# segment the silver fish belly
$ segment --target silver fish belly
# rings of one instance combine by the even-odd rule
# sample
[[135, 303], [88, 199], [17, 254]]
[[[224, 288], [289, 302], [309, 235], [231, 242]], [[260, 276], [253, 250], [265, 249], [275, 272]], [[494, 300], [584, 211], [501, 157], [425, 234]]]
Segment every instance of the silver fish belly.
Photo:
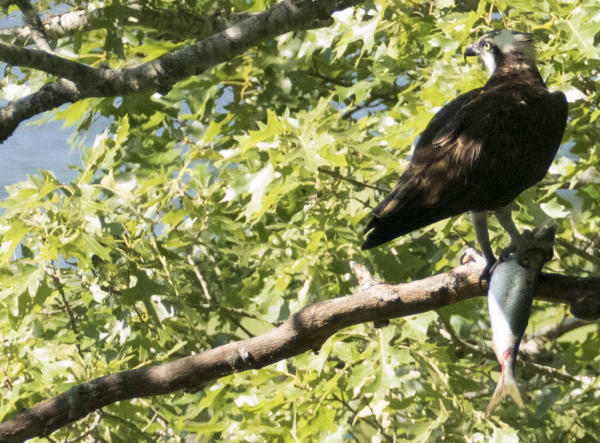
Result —
[[514, 253], [508, 259], [497, 265], [491, 278], [488, 293], [488, 308], [492, 329], [493, 338], [492, 342], [494, 351], [502, 369], [501, 376], [495, 391], [486, 411], [487, 417], [499, 403], [504, 395], [510, 395], [519, 406], [523, 408], [523, 403], [518, 386], [514, 377], [514, 371], [519, 345], [528, 323], [533, 297], [533, 290], [536, 274], [520, 264]]

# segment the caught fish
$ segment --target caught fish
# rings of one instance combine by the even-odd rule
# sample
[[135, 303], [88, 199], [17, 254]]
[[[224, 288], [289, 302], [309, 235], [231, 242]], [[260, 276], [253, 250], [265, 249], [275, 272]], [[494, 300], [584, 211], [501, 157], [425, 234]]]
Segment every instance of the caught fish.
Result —
[[488, 308], [493, 335], [492, 346], [497, 358], [501, 365], [501, 375], [494, 393], [486, 410], [486, 418], [500, 402], [504, 395], [510, 395], [520, 407], [524, 406], [514, 374], [516, 360], [520, 343], [528, 323], [533, 297], [533, 291], [536, 274], [520, 264], [516, 254], [511, 254], [507, 260], [500, 263], [495, 268], [490, 281], [488, 293]]

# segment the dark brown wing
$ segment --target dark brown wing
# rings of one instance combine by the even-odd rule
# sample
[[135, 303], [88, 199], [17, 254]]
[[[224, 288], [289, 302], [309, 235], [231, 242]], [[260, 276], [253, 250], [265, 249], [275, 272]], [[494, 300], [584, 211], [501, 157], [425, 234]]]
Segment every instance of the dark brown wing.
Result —
[[370, 231], [362, 248], [368, 249], [439, 220], [471, 210], [484, 210], [495, 209], [510, 203], [520, 192], [536, 183], [545, 175], [559, 146], [566, 123], [567, 103], [562, 93], [549, 94], [545, 87], [534, 88], [529, 84], [512, 84], [479, 89], [459, 97], [442, 109], [432, 120], [424, 132], [416, 148], [411, 162], [394, 189], [372, 212], [373, 217], [364, 231]]
[[415, 146], [415, 152], [416, 152], [431, 145], [433, 139], [438, 137], [452, 127], [458, 127], [455, 118], [461, 109], [468, 103], [482, 94], [483, 88], [478, 88], [461, 95], [445, 105], [437, 112], [428, 124], [424, 131], [421, 133]]

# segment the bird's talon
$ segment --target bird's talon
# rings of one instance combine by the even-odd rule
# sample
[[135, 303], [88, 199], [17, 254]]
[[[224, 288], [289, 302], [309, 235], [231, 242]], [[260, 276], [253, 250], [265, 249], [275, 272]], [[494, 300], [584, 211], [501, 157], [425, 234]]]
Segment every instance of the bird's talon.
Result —
[[475, 260], [473, 259], [472, 255], [468, 252], [470, 251], [466, 251], [462, 253], [460, 257], [460, 263], [461, 265], [465, 265]]
[[480, 252], [473, 248], [468, 248], [468, 249], [464, 251], [460, 257], [460, 261], [461, 265], [466, 265], [470, 263], [480, 263], [483, 261], [483, 257], [481, 253]]
[[479, 284], [481, 289], [484, 290], [485, 286], [489, 286], [490, 279], [498, 263], [494, 257], [491, 259], [487, 259], [486, 264], [479, 278]]

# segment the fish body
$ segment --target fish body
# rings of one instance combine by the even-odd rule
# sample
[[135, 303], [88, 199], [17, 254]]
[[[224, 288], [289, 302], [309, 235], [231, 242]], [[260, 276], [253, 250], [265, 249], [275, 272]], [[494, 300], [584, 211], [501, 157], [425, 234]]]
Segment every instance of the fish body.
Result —
[[520, 264], [514, 253], [507, 260], [498, 264], [494, 270], [490, 281], [488, 293], [488, 308], [493, 336], [492, 345], [497, 358], [501, 365], [501, 376], [486, 412], [487, 417], [500, 402], [504, 395], [510, 395], [519, 406], [523, 408], [523, 403], [517, 383], [514, 376], [515, 364], [520, 343], [528, 323], [533, 297], [533, 288], [535, 277], [530, 270]]

